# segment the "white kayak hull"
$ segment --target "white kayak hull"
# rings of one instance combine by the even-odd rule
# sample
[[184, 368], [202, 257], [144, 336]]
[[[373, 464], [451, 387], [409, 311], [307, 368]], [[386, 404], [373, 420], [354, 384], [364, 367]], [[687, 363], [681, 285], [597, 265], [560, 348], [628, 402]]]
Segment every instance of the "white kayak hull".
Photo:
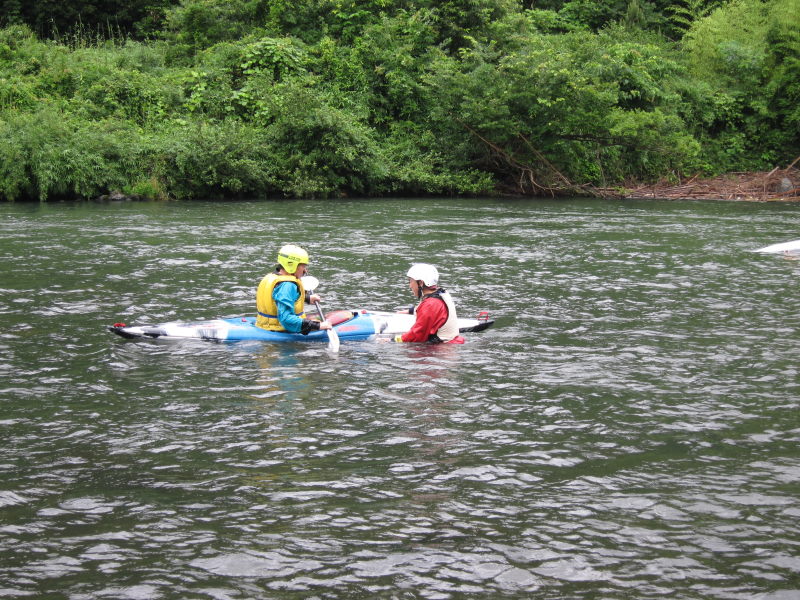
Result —
[[800, 240], [795, 240], [793, 241], [779, 243], [767, 246], [754, 251], [758, 253], [779, 254], [783, 254], [790, 253], [788, 254], [800, 253]]
[[[110, 331], [124, 338], [165, 339], [200, 339], [214, 341], [232, 341], [255, 340], [275, 342], [298, 342], [329, 341], [326, 331], [314, 331], [306, 335], [265, 330], [255, 326], [255, 317], [247, 317], [225, 318], [188, 322], [168, 322], [152, 325], [130, 326], [120, 323], [107, 327]], [[414, 322], [414, 315], [408, 314], [377, 311], [357, 310], [353, 311], [336, 311], [326, 316], [333, 324], [341, 341], [361, 341], [372, 340], [404, 333], [410, 329]], [[481, 313], [477, 319], [458, 318], [460, 332], [475, 332], [485, 330], [495, 322], [488, 319], [488, 313]]]

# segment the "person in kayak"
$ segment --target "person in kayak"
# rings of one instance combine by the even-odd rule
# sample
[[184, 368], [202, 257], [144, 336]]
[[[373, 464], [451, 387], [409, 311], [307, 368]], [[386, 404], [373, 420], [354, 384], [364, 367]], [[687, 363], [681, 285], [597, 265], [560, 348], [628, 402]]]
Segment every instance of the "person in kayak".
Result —
[[409, 331], [394, 338], [395, 342], [416, 342], [449, 343], [463, 344], [465, 340], [459, 334], [456, 310], [453, 300], [448, 292], [438, 286], [439, 278], [439, 272], [434, 265], [423, 263], [418, 263], [411, 266], [407, 273], [409, 280], [409, 286], [412, 292], [419, 301], [416, 309], [412, 308], [409, 312], [416, 314], [415, 322]]
[[303, 248], [289, 243], [279, 250], [275, 270], [262, 279], [257, 290], [257, 309], [256, 326], [270, 331], [283, 331], [307, 335], [310, 331], [331, 329], [331, 323], [326, 320], [322, 322], [306, 318], [305, 311], [305, 302], [320, 302], [320, 297], [315, 294], [307, 295], [301, 279], [306, 273], [309, 260], [308, 254]]

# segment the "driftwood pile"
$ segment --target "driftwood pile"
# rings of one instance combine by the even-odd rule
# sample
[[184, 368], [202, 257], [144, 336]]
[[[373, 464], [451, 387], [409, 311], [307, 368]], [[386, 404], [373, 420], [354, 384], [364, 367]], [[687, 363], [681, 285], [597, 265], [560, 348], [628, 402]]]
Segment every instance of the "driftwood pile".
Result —
[[692, 178], [676, 185], [664, 183], [638, 186], [628, 190], [622, 195], [632, 199], [718, 199], [752, 201], [800, 201], [800, 170], [795, 167], [800, 160], [800, 156], [785, 169], [776, 168], [769, 172], [732, 173], [709, 179]]
[[652, 199], [699, 199], [759, 201], [800, 201], [800, 170], [795, 167], [800, 161], [800, 156], [784, 169], [776, 168], [769, 172], [732, 173], [712, 178], [701, 179], [698, 175], [676, 184], [664, 181], [653, 184], [641, 184], [626, 188], [598, 187], [586, 184], [574, 184], [551, 163], [525, 136], [518, 134], [521, 145], [535, 160], [531, 163], [521, 161], [512, 153], [483, 136], [477, 131], [456, 117], [458, 122], [481, 142], [486, 150], [486, 160], [496, 172], [505, 174], [500, 188], [507, 194], [517, 196], [555, 197], [586, 196], [609, 198]]

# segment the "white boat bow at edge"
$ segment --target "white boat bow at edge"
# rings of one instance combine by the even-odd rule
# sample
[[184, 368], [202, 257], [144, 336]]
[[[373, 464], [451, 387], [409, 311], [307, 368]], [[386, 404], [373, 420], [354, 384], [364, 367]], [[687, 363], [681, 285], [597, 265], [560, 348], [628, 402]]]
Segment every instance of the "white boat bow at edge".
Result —
[[800, 253], [800, 239], [786, 242], [774, 244], [755, 250], [752, 252], [774, 254], [796, 253]]

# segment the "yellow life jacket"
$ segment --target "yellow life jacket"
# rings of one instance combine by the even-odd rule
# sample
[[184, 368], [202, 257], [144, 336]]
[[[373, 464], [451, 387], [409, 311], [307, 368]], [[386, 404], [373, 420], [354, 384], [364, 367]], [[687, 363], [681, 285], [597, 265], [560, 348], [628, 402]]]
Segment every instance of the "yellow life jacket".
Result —
[[294, 306], [295, 314], [301, 318], [305, 318], [304, 309], [305, 291], [301, 280], [291, 275], [280, 275], [276, 273], [270, 273], [261, 280], [257, 290], [257, 309], [256, 326], [273, 331], [286, 331], [278, 319], [278, 308], [273, 296], [274, 288], [280, 283], [289, 281], [296, 285], [299, 289], [300, 294]]

